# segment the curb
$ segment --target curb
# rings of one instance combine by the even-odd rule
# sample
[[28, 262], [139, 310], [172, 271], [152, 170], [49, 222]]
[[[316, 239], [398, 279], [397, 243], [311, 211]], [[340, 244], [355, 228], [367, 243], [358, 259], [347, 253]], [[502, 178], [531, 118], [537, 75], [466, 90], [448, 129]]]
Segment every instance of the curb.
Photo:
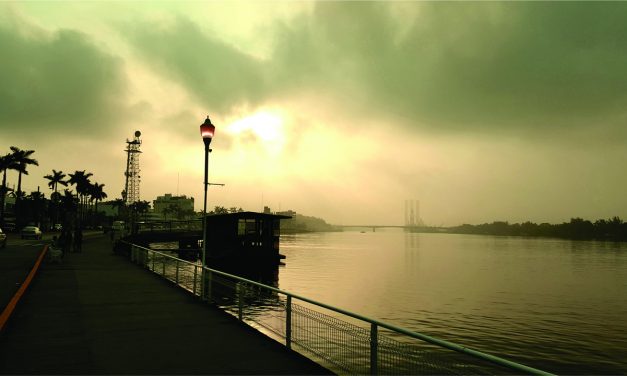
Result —
[[48, 251], [48, 245], [45, 245], [43, 249], [37, 259], [33, 267], [20, 287], [9, 302], [0, 315], [0, 332], [2, 332], [15, 308], [19, 302], [24, 293], [29, 286], [32, 280], [38, 271], [43, 259]]

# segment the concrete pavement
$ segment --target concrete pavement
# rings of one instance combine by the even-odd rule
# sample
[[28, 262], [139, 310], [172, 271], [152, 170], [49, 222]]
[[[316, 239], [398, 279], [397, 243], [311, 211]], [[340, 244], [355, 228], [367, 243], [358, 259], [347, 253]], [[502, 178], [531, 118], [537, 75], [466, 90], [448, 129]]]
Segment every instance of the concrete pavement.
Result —
[[44, 264], [0, 336], [0, 373], [5, 374], [329, 374], [329, 371], [249, 327], [240, 323], [234, 318], [214, 307], [206, 305], [179, 288], [132, 264], [125, 257], [112, 255], [110, 241], [105, 235], [85, 236], [83, 253], [67, 255], [62, 264]]

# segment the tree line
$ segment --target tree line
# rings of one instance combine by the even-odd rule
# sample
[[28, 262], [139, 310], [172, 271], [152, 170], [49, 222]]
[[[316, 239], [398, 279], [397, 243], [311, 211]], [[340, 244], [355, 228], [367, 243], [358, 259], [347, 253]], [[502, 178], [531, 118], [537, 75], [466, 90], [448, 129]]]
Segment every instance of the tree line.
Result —
[[[22, 189], [22, 175], [29, 175], [29, 166], [39, 166], [38, 161], [33, 158], [34, 150], [23, 150], [15, 146], [10, 146], [10, 152], [0, 157], [0, 173], [2, 173], [2, 184], [0, 188], [0, 226], [6, 226], [6, 195], [12, 195], [15, 199], [13, 210], [15, 225], [20, 228], [28, 224], [34, 224], [38, 225], [60, 223], [68, 227], [89, 224], [94, 225], [98, 219], [97, 210], [98, 203], [108, 197], [104, 190], [104, 184], [91, 181], [93, 174], [84, 170], [67, 174], [53, 169], [51, 173], [44, 176], [48, 181], [48, 186], [51, 190], [50, 199], [45, 198], [45, 193], [36, 190], [27, 195]], [[7, 174], [10, 170], [18, 173], [16, 190], [8, 187], [7, 183]], [[73, 188], [64, 188], [62, 192], [59, 191], [60, 186]]]
[[448, 232], [454, 233], [492, 235], [515, 236], [527, 236], [550, 237], [583, 240], [602, 240], [627, 241], [627, 223], [617, 216], [607, 219], [599, 219], [594, 222], [577, 217], [572, 219], [568, 222], [557, 224], [542, 223], [538, 224], [527, 221], [523, 223], [515, 223], [511, 224], [506, 221], [498, 221], [476, 225], [465, 224], [458, 226], [449, 228]]

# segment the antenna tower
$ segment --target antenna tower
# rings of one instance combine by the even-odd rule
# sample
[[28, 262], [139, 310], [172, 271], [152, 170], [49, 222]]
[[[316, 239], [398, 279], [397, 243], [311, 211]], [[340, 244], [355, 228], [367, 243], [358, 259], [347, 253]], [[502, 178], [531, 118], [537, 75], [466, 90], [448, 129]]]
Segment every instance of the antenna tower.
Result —
[[126, 140], [127, 146], [126, 150], [127, 156], [127, 164], [125, 174], [125, 189], [123, 193], [123, 199], [126, 205], [130, 205], [140, 200], [140, 171], [139, 158], [141, 142], [140, 138], [141, 133], [139, 130], [134, 132], [134, 137], [132, 141]]

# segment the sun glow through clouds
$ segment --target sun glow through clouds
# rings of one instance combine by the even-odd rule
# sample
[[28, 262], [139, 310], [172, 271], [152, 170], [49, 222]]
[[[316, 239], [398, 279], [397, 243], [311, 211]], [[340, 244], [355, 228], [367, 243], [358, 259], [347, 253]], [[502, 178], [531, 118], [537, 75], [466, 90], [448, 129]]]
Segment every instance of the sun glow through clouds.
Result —
[[226, 131], [235, 135], [249, 131], [251, 132], [264, 141], [270, 142], [279, 141], [283, 138], [283, 133], [282, 129], [283, 125], [283, 120], [279, 115], [268, 112], [259, 112], [249, 116], [235, 121], [227, 126]]

